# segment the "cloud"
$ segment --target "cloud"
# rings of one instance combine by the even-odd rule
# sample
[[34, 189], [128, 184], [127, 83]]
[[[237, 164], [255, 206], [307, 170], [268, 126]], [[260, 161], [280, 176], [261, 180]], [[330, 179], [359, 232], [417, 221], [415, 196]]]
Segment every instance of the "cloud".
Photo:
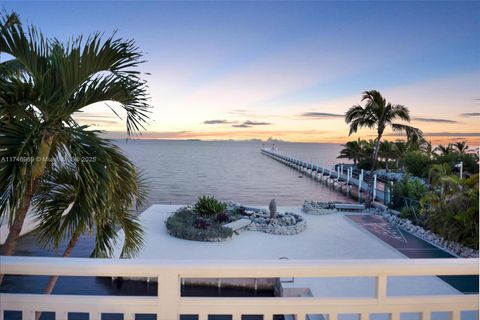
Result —
[[457, 123], [457, 121], [445, 119], [433, 118], [415, 117], [413, 117], [413, 120], [421, 122], [425, 122], [440, 123]]
[[241, 128], [249, 128], [253, 126], [260, 126], [271, 125], [271, 123], [269, 122], [260, 122], [247, 120], [240, 124], [233, 124], [232, 127]]
[[322, 119], [329, 118], [342, 118], [346, 115], [342, 114], [338, 114], [319, 112], [307, 112], [300, 115], [303, 117], [318, 118]]
[[202, 123], [207, 124], [227, 124], [232, 122], [225, 120], [224, 120], [207, 120]]
[[268, 122], [259, 122], [247, 120], [242, 124], [254, 126], [263, 125], [269, 125], [272, 123]]
[[480, 113], [478, 112], [475, 112], [471, 113], [462, 113], [461, 116], [464, 117], [476, 117], [480, 116]]

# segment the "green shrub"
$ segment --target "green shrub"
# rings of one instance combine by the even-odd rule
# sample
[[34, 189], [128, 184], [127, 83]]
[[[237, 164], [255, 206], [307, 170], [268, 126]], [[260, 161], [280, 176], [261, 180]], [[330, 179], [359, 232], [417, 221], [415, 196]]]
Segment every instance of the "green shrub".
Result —
[[204, 216], [208, 216], [212, 215], [214, 216], [220, 213], [223, 213], [226, 209], [226, 204], [217, 200], [212, 196], [211, 197], [207, 196], [201, 196], [197, 201], [194, 206], [193, 210], [197, 213]]
[[366, 158], [368, 159], [361, 159], [358, 163], [357, 167], [358, 169], [371, 170], [372, 164], [372, 162], [370, 158]]
[[407, 172], [414, 176], [419, 177], [427, 177], [429, 168], [433, 161], [429, 157], [423, 153], [419, 151], [414, 151], [412, 152], [408, 152], [405, 156], [404, 161], [403, 159], [404, 166]]
[[408, 219], [414, 223], [414, 224], [424, 226], [425, 221], [425, 217], [422, 215], [418, 205], [413, 205], [415, 206], [406, 206], [401, 208], [400, 215], [401, 218]]
[[[199, 217], [196, 213], [185, 208], [181, 208], [172, 215], [166, 220], [166, 228], [171, 235], [176, 237], [189, 240], [204, 241], [218, 241], [225, 240], [231, 237], [233, 233], [231, 229], [224, 227], [220, 224], [215, 223], [208, 219]], [[198, 220], [202, 218], [202, 221]]]
[[479, 246], [479, 179], [478, 173], [470, 178], [461, 180], [453, 176], [444, 176], [444, 178], [449, 177], [450, 188], [441, 189], [437, 187], [425, 195], [421, 201], [423, 214], [426, 216], [426, 226], [435, 233], [451, 241], [455, 241], [478, 250]]
[[477, 159], [474, 154], [462, 154], [458, 152], [453, 152], [446, 154], [437, 156], [433, 163], [439, 164], [448, 163], [452, 168], [461, 161], [463, 162], [463, 169], [465, 173], [469, 173], [474, 174], [479, 172], [479, 168]]
[[418, 201], [425, 195], [428, 190], [427, 186], [419, 179], [413, 178], [409, 175], [405, 175], [401, 180], [396, 182], [393, 187], [392, 194], [392, 201], [391, 208], [399, 210], [406, 206], [418, 208]]

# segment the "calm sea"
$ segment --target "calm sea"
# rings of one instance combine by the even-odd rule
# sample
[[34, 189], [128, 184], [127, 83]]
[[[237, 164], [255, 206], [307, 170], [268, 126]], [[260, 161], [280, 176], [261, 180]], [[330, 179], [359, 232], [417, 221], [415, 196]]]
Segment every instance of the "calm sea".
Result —
[[[150, 203], [185, 204], [194, 202], [201, 195], [212, 195], [221, 200], [230, 200], [251, 205], [267, 205], [272, 198], [276, 199], [278, 205], [301, 205], [305, 199], [312, 200], [346, 200], [343, 196], [322, 184], [303, 176], [296, 171], [260, 153], [260, 148], [264, 145], [260, 142], [248, 142], [220, 141], [216, 142], [192, 141], [137, 140], [133, 142], [117, 141], [117, 143], [145, 174], [149, 181], [150, 191]], [[280, 152], [296, 156], [301, 159], [314, 161], [319, 164], [331, 166], [338, 162], [337, 158], [341, 146], [337, 144], [297, 143], [278, 142], [274, 144]], [[265, 145], [271, 146], [272, 142]]]

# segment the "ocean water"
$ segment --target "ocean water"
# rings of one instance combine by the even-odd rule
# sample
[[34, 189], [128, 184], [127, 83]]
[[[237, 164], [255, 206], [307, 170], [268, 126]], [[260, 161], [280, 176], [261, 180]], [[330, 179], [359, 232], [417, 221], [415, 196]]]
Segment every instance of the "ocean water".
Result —
[[[200, 195], [212, 195], [223, 201], [229, 200], [250, 205], [267, 205], [273, 197], [279, 206], [292, 205], [301, 205], [305, 199], [320, 201], [333, 200], [346, 201], [345, 197], [327, 186], [302, 175], [298, 172], [260, 153], [263, 142], [249, 142], [221, 141], [212, 142], [198, 141], [137, 140], [133, 142], [115, 141], [119, 146], [137, 165], [148, 179], [150, 194], [150, 203], [183, 204], [193, 203]], [[275, 142], [278, 151], [323, 165], [332, 166], [339, 161], [337, 157], [341, 148], [340, 144], [298, 143]]]

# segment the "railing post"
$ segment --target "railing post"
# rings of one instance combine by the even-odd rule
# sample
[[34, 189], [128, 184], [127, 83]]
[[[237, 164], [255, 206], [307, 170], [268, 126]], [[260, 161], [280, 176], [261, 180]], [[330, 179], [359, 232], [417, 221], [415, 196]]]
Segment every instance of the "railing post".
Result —
[[22, 320], [35, 320], [35, 313], [34, 311], [26, 310], [22, 310]]
[[158, 276], [158, 303], [157, 320], [179, 320], [178, 308], [180, 297], [180, 276], [174, 270], [168, 269]]
[[374, 179], [373, 184], [373, 196], [372, 200], [375, 201], [377, 188], [377, 176], [378, 175], [374, 174], [373, 179]]
[[295, 320], [305, 320], [306, 316], [306, 314], [304, 313], [297, 313], [295, 316]]
[[377, 279], [376, 296], [379, 304], [385, 303], [384, 302], [387, 296], [387, 276], [385, 275], [379, 275], [378, 274]]
[[459, 320], [461, 319], [461, 315], [459, 310], [455, 310], [451, 312], [451, 320]]

